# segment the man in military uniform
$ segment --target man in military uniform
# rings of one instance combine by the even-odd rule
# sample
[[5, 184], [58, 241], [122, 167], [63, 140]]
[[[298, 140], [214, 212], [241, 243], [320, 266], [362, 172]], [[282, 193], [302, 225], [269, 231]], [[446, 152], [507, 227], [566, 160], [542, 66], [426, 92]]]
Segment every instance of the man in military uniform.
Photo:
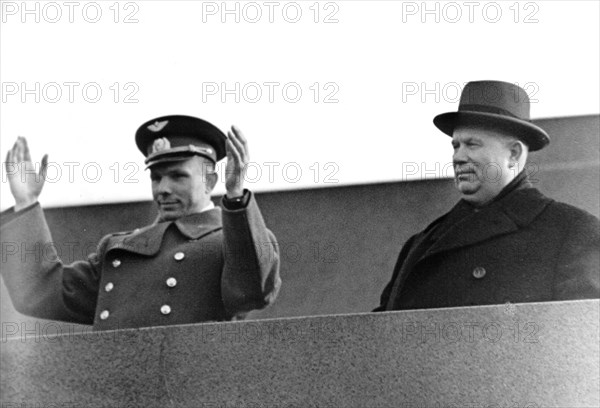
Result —
[[550, 141], [546, 132], [529, 121], [529, 98], [524, 90], [512, 84], [498, 81], [468, 82], [462, 93], [458, 111], [438, 115], [433, 122], [441, 131], [452, 137], [455, 182], [462, 198], [449, 212], [409, 239], [401, 251], [390, 281], [383, 291], [377, 311], [430, 308], [594, 298], [600, 297], [600, 224], [597, 218], [582, 210], [546, 197], [529, 183], [525, 170], [528, 152], [543, 149]]
[[[87, 260], [64, 265], [56, 254], [45, 250], [43, 257], [9, 255], [2, 267], [2, 274], [16, 310], [35, 317], [89, 324], [98, 330], [242, 319], [250, 310], [263, 308], [275, 300], [280, 287], [278, 247], [274, 235], [266, 228], [253, 194], [243, 188], [244, 170], [249, 159], [247, 141], [239, 129], [233, 126], [227, 137], [212, 124], [194, 117], [176, 115], [157, 118], [142, 125], [136, 133], [136, 145], [146, 157], [145, 163], [151, 174], [153, 198], [158, 208], [158, 218], [154, 224], [131, 232], [108, 235], [101, 240], [97, 249]], [[43, 157], [39, 175], [35, 174], [25, 138], [19, 138], [7, 156], [6, 162], [18, 170], [9, 172], [9, 184], [17, 205], [2, 215], [2, 242], [27, 243], [28, 247], [53, 248], [51, 235], [38, 200], [44, 183], [48, 156]], [[209, 196], [217, 181], [214, 165], [227, 155], [226, 194], [222, 200], [222, 209], [213, 205]]]

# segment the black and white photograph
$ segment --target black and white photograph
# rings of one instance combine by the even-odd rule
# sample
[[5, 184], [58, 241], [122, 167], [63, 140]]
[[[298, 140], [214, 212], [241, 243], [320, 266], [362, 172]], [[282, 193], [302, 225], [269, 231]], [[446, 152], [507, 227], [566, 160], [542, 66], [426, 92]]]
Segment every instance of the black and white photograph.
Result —
[[0, 1], [0, 245], [0, 408], [153, 407], [235, 408], [600, 408], [600, 2], [593, 0], [406, 1], [396, 0], [199, 1], [193, 0]]

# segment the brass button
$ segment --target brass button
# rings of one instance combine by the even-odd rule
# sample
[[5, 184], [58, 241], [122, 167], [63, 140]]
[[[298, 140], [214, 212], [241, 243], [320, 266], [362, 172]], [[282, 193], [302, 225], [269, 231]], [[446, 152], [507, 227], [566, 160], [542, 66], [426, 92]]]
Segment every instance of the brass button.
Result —
[[160, 310], [163, 315], [169, 315], [171, 312], [171, 307], [168, 305], [163, 305]]
[[112, 261], [112, 266], [115, 268], [119, 267], [121, 265], [121, 261], [118, 259], [116, 259]]
[[101, 320], [105, 320], [109, 317], [109, 313], [110, 314], [108, 310], [105, 310], [100, 313], [100, 318]]
[[475, 279], [480, 279], [484, 277], [486, 275], [486, 271], [485, 268], [481, 267], [475, 267], [473, 271], [473, 277], [477, 278]]
[[175, 278], [171, 277], [166, 280], [166, 282], [167, 286], [171, 287], [175, 287], [177, 283], [177, 280]]
[[176, 261], [180, 261], [184, 259], [185, 258], [185, 254], [182, 252], [177, 252], [176, 254], [175, 252], [174, 258]]
[[114, 284], [112, 282], [108, 282], [105, 286], [105, 290], [106, 292], [110, 292], [114, 287]]

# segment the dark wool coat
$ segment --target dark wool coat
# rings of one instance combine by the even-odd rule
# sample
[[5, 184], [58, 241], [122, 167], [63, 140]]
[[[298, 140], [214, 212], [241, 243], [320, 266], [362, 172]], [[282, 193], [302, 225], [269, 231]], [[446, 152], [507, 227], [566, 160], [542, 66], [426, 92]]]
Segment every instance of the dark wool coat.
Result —
[[[234, 210], [217, 208], [181, 218], [173, 222], [161, 222], [135, 231], [108, 235], [101, 240], [96, 251], [85, 260], [65, 266], [58, 257], [42, 210], [39, 204], [15, 214], [1, 227], [3, 253], [2, 274], [16, 310], [24, 314], [42, 318], [89, 324], [100, 330], [227, 320], [243, 318], [247, 312], [264, 307], [274, 301], [280, 287], [278, 248], [273, 234], [267, 229], [253, 195], [245, 208]], [[9, 250], [9, 245], [17, 245], [17, 251]]]
[[536, 302], [596, 298], [600, 298], [600, 224], [597, 218], [582, 210], [546, 197], [536, 189], [527, 186], [513, 190], [500, 199], [469, 214], [445, 229], [443, 234], [432, 240], [432, 233], [464, 202], [459, 202], [452, 211], [435, 221], [423, 231], [411, 237], [402, 248], [391, 279], [381, 295], [380, 304], [374, 311], [451, 307], [526, 302]]

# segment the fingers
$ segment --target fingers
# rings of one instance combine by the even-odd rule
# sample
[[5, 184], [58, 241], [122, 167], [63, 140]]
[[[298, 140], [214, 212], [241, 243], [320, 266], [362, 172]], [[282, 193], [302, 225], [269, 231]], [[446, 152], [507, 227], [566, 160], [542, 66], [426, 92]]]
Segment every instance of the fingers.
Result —
[[240, 152], [232, 140], [231, 132], [228, 132], [228, 138], [226, 142], [226, 148], [228, 161], [231, 160], [241, 166], [243, 164], [242, 157], [241, 153]]
[[12, 148], [7, 152], [5, 163], [6, 173], [9, 178], [14, 178], [19, 164], [16, 159], [17, 152], [18, 148], [18, 139], [16, 140]]
[[39, 175], [42, 181], [43, 182], [44, 182], [46, 177], [48, 165], [48, 154], [45, 154], [42, 159], [40, 168]]
[[232, 126], [230, 131], [227, 132], [226, 148], [228, 161], [227, 162], [226, 187], [227, 191], [227, 197], [238, 197], [243, 195], [243, 188], [244, 176], [249, 157], [248, 158], [247, 142], [244, 136], [237, 127]]
[[[21, 162], [30, 162], [32, 161], [29, 148], [28, 143], [26, 138], [22, 136], [18, 136], [13, 146], [9, 151], [7, 155], [6, 160], [8, 162], [20, 163]], [[46, 168], [47, 166], [47, 159], [48, 155], [43, 156], [46, 160]], [[44, 167], [44, 159], [42, 159], [42, 167]]]
[[232, 126], [231, 128], [236, 137], [241, 141], [244, 146], [247, 146], [247, 140], [244, 135], [243, 133], [237, 126], [233, 125]]
[[26, 138], [24, 137], [20, 137], [21, 142], [22, 146], [22, 150], [23, 160], [26, 161], [31, 161], [30, 151], [29, 150]]
[[244, 151], [244, 147], [242, 143], [232, 131], [228, 131], [227, 136], [228, 134], [228, 141], [230, 145], [231, 148], [235, 151], [241, 156], [243, 155]]
[[29, 150], [26, 139], [22, 136], [18, 136], [11, 150], [9, 151], [10, 155], [10, 161], [16, 162], [31, 161], [30, 153]]
[[249, 162], [249, 152], [248, 147], [247, 140], [239, 128], [235, 126], [231, 126], [231, 131], [228, 131], [228, 140], [230, 140], [239, 153], [244, 163]]
[[11, 177], [13, 173], [12, 169], [9, 168], [9, 164], [10, 165], [14, 166], [14, 162], [11, 158], [11, 154], [12, 150], [11, 148], [7, 153], [5, 161], [5, 167], [7, 176]]
[[15, 162], [17, 161], [18, 155], [17, 153], [19, 149], [19, 138], [17, 138], [17, 139], [13, 145], [9, 153], [10, 153], [10, 161]]
[[15, 143], [14, 150], [14, 157], [17, 162], [23, 162], [24, 160], [24, 150], [22, 138], [20, 135]]

